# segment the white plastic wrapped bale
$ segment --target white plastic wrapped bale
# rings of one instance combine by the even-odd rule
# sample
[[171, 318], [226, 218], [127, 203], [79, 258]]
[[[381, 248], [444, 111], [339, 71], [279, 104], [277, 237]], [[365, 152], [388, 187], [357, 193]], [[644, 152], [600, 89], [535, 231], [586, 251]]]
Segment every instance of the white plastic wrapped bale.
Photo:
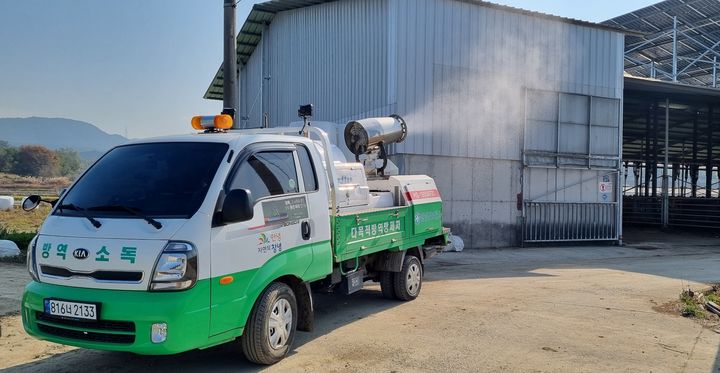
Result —
[[0, 211], [12, 210], [14, 205], [14, 198], [11, 196], [0, 196]]
[[463, 251], [464, 247], [464, 242], [462, 238], [456, 235], [451, 234], [449, 237], [449, 243], [446, 247], [444, 251], [450, 251], [459, 252]]
[[12, 257], [20, 255], [20, 251], [18, 247], [13, 241], [5, 240], [0, 240], [0, 257]]

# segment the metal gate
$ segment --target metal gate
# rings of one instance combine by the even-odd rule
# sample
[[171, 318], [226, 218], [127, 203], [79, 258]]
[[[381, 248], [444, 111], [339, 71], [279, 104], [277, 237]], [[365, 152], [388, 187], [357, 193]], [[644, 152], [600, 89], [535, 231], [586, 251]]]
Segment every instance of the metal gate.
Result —
[[532, 90], [526, 91], [523, 161], [523, 242], [531, 243], [571, 241], [613, 241], [619, 239], [621, 232], [620, 165], [621, 138], [620, 99], [567, 93]]
[[587, 241], [616, 240], [618, 236], [616, 215], [617, 209], [617, 203], [578, 203], [540, 202], [525, 202], [524, 242], [532, 243], [566, 241]]

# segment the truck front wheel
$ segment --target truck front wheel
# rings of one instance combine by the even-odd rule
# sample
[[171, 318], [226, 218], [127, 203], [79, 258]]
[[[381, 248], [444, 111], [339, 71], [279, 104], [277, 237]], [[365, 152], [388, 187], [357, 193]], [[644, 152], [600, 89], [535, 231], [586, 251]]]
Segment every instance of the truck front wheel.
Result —
[[242, 349], [247, 359], [255, 363], [269, 365], [278, 362], [287, 355], [294, 339], [298, 315], [296, 298], [291, 288], [287, 284], [275, 282], [270, 284], [261, 295], [254, 307], [241, 338]]
[[402, 270], [394, 275], [394, 288], [397, 299], [405, 301], [414, 300], [419, 295], [422, 285], [423, 270], [421, 262], [416, 256], [406, 255], [403, 262]]

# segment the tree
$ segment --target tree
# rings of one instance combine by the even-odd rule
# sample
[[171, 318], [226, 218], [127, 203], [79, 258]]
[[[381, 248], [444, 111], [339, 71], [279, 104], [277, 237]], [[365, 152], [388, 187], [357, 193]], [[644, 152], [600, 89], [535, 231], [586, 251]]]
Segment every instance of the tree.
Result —
[[0, 141], [0, 172], [10, 172], [12, 169], [15, 162], [17, 152], [17, 148], [11, 146], [5, 141]]
[[23, 145], [18, 150], [12, 170], [13, 173], [25, 176], [42, 176], [42, 177], [57, 176], [59, 169], [59, 163], [57, 154], [51, 150], [45, 147], [37, 145]]
[[69, 148], [61, 148], [55, 151], [58, 158], [59, 166], [59, 174], [62, 176], [75, 177], [82, 166], [82, 160], [77, 151], [73, 149]]

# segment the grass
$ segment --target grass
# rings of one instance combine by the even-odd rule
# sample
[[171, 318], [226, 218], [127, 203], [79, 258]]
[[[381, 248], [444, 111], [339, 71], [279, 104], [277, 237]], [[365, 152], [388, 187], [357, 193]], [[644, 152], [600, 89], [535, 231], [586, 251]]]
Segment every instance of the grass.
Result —
[[27, 212], [16, 206], [13, 210], [7, 211], [0, 211], [0, 240], [9, 240], [15, 242], [21, 252], [18, 257], [10, 257], [0, 258], [0, 262], [20, 263], [24, 263], [26, 256], [26, 251], [29, 244], [36, 233], [39, 227], [50, 211], [50, 206], [46, 204], [41, 204], [37, 209]]
[[[29, 212], [24, 211], [18, 206], [8, 211], [0, 211], [0, 239], [14, 241], [21, 251], [21, 256], [13, 258], [0, 258], [4, 262], [24, 262], [28, 244], [39, 228], [51, 209], [50, 204], [43, 203], [36, 209]], [[50, 178], [34, 177], [27, 177], [5, 173], [0, 173], [0, 195], [12, 195], [15, 199], [20, 201], [30, 193], [38, 193], [48, 198], [57, 196], [58, 191], [70, 185], [71, 180], [66, 177], [54, 177]]]
[[4, 173], [0, 173], [0, 190], [5, 191], [39, 191], [44, 192], [41, 194], [57, 194], [61, 189], [70, 185], [71, 181], [68, 177], [37, 177], [21, 176], [13, 174]]
[[717, 293], [713, 292], [705, 296], [705, 298], [707, 301], [712, 302], [716, 304], [720, 304], [718, 301], [720, 300], [720, 298]]
[[701, 318], [705, 316], [705, 311], [702, 310], [701, 306], [700, 306], [696, 303], [692, 302], [694, 303], [685, 303], [682, 310], [681, 309], [681, 314], [686, 317], [694, 317]]
[[36, 232], [49, 213], [51, 208], [48, 204], [42, 203], [37, 209], [27, 212], [23, 210], [18, 206], [9, 211], [0, 211], [0, 232], [4, 231], [9, 232], [18, 232], [22, 233], [27, 232]]
[[681, 314], [686, 317], [691, 317], [702, 318], [706, 315], [702, 305], [698, 304], [698, 302], [693, 293], [689, 291], [684, 291], [680, 296], [680, 300], [682, 303], [682, 307]]

